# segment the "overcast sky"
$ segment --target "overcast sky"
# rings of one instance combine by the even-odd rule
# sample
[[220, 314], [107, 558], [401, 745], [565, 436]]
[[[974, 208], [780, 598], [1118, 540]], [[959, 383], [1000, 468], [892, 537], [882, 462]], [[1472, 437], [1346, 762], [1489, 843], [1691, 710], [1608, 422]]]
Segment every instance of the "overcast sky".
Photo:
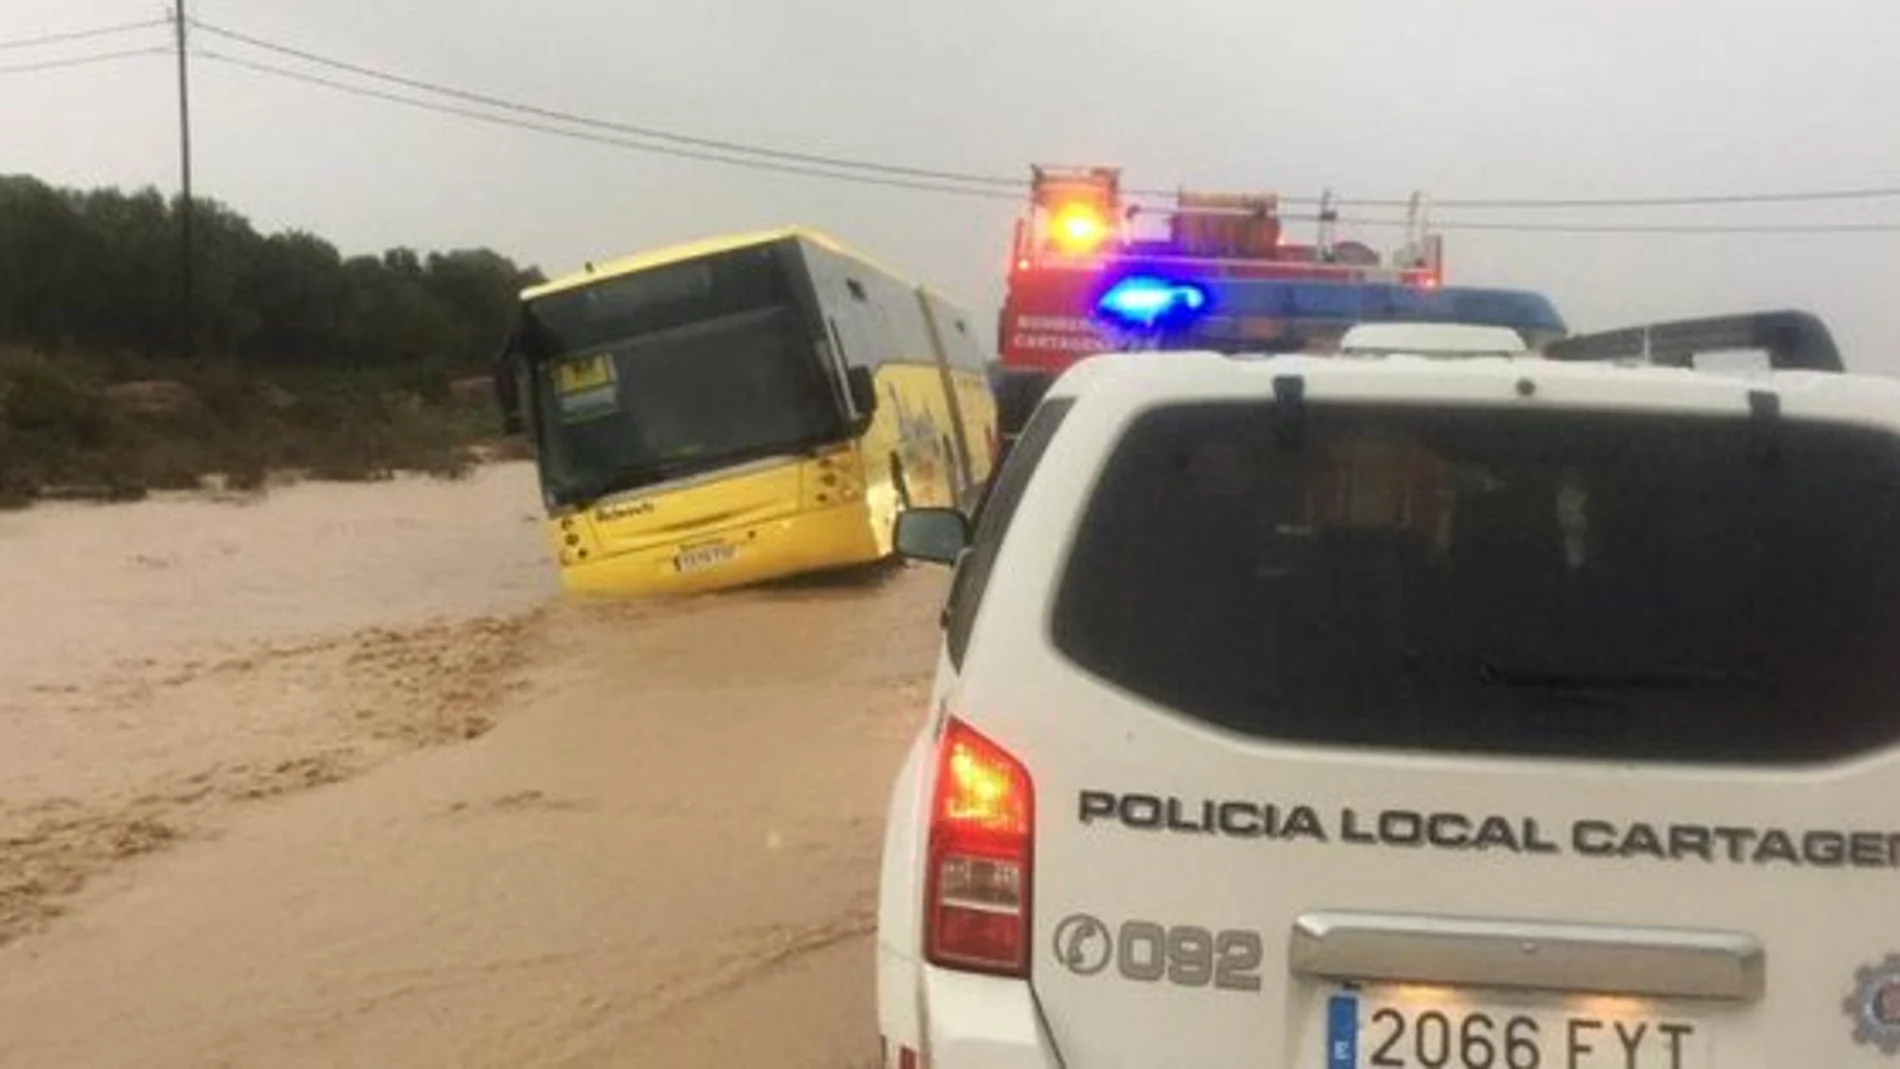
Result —
[[[1900, 11], [1891, 0], [1031, 0], [195, 0], [197, 18], [359, 63], [550, 107], [711, 137], [940, 168], [1026, 176], [1030, 161], [1119, 164], [1136, 184], [1390, 197], [1421, 188], [1438, 198], [1605, 196], [1776, 191], [1900, 184]], [[755, 173], [486, 126], [201, 62], [193, 73], [199, 187], [265, 226], [313, 229], [350, 251], [489, 245], [555, 272], [660, 243], [790, 221], [820, 226], [991, 314], [999, 295], [1014, 208], [1006, 204]], [[1451, 281], [1542, 288], [1579, 328], [1655, 316], [1774, 306], [1809, 307], [1829, 318], [1857, 367], [1900, 374], [1900, 299], [1892, 281], [1900, 235], [1562, 236], [1445, 231]], [[0, 77], [0, 169], [69, 184], [177, 185], [173, 72], [161, 56]], [[1900, 200], [1836, 206], [1770, 206], [1722, 211], [1440, 212], [1439, 218], [1661, 222], [1900, 220]], [[0, 0], [0, 40], [161, 16], [163, 0]], [[165, 29], [0, 55], [0, 67], [165, 42]], [[1381, 249], [1397, 244], [1392, 230], [1348, 231]]]

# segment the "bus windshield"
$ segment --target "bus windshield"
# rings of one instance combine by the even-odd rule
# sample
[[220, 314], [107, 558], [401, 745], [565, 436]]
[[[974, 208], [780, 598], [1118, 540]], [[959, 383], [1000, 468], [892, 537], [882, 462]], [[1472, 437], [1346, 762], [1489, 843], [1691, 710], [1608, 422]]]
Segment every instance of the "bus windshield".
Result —
[[769, 250], [750, 250], [635, 273], [531, 301], [526, 313], [526, 332], [534, 369], [540, 461], [551, 504], [582, 504], [609, 493], [636, 488], [838, 438], [844, 433], [841, 412], [778, 258]]

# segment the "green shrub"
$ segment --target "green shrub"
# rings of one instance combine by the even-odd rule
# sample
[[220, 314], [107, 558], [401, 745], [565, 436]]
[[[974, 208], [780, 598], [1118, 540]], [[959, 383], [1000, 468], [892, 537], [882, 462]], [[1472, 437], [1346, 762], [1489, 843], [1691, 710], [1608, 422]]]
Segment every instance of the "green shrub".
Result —
[[385, 480], [398, 471], [416, 471], [447, 479], [464, 478], [475, 465], [474, 444], [494, 440], [499, 424], [489, 405], [455, 395], [441, 369], [309, 372], [263, 377], [227, 363], [168, 368], [169, 376], [124, 357], [112, 365], [140, 380], [169, 378], [182, 384], [198, 402], [188, 411], [154, 411], [125, 403], [96, 365], [74, 359], [56, 360], [17, 353], [0, 353], [0, 507], [17, 507], [43, 495], [47, 488], [104, 499], [135, 499], [150, 490], [195, 490], [207, 475], [220, 474], [232, 490], [262, 489], [271, 470], [300, 470], [325, 481]]
[[101, 448], [111, 441], [114, 428], [114, 411], [101, 392], [100, 386], [80, 368], [39, 357], [13, 358], [0, 368], [0, 419], [9, 429], [10, 437], [28, 448], [83, 450]]

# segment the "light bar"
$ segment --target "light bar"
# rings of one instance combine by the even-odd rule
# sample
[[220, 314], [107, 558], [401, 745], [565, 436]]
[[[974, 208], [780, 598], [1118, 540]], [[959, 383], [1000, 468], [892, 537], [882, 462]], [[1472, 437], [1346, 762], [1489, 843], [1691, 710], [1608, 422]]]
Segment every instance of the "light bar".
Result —
[[1103, 243], [1109, 234], [1109, 227], [1100, 213], [1089, 204], [1077, 202], [1063, 206], [1055, 214], [1052, 225], [1052, 237], [1063, 252], [1073, 255], [1084, 255], [1092, 252]]
[[1127, 325], [1151, 328], [1168, 323], [1179, 323], [1192, 318], [1207, 307], [1209, 298], [1207, 290], [1197, 285], [1147, 276], [1132, 276], [1117, 283], [1097, 301], [1097, 312]]

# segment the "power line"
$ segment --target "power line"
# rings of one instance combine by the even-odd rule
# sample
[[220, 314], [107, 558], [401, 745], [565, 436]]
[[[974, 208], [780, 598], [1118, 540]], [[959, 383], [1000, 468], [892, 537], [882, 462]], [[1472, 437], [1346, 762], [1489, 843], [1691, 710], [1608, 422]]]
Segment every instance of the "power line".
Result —
[[[1576, 223], [1442, 221], [1434, 220], [1429, 225], [1431, 230], [1498, 231], [1525, 233], [1579, 234], [1824, 234], [1900, 233], [1900, 222], [1869, 222], [1761, 224], [1744, 223], [1728, 224], [1649, 224], [1627, 223], [1598, 224]], [[1376, 221], [1371, 225], [1404, 225], [1399, 221]]]
[[[585, 143], [770, 172], [881, 187], [1016, 203], [1023, 198], [999, 191], [849, 173], [703, 152], [571, 129], [343, 82], [335, 79], [209, 50], [196, 52], [207, 61], [358, 96], [513, 129], [537, 132]], [[1831, 234], [1900, 232], [1900, 223], [1770, 224], [1574, 224], [1522, 221], [1432, 221], [1432, 230], [1570, 234]], [[1408, 220], [1370, 217], [1341, 217], [1340, 225], [1391, 228], [1407, 228]], [[1318, 215], [1282, 215], [1291, 222], [1317, 222]]]
[[[1517, 220], [1504, 221], [1444, 220], [1433, 219], [1426, 226], [1427, 231], [1457, 231], [1579, 235], [1590, 234], [1613, 235], [1723, 235], [1774, 234], [1801, 235], [1900, 233], [1900, 222], [1790, 223], [1681, 224], [1609, 223], [1570, 223]], [[1337, 221], [1342, 227], [1401, 228], [1419, 225], [1404, 219], [1342, 216]], [[1317, 221], [1317, 216], [1282, 216], [1282, 220]]]
[[163, 18], [120, 24], [89, 29], [54, 33], [31, 37], [0, 40], [0, 52], [117, 35], [166, 25], [170, 20]]
[[103, 64], [143, 56], [170, 54], [170, 50], [164, 47], [155, 46], [52, 60], [37, 61], [0, 67], [0, 75], [20, 74]]
[[[853, 171], [926, 181], [922, 183], [868, 183], [935, 192], [952, 192], [946, 185], [966, 185], [1019, 192], [1024, 184], [1017, 178], [780, 149], [694, 135], [537, 106], [352, 63], [193, 19], [198, 30], [236, 42], [363, 77], [518, 114], [667, 144], [643, 145], [611, 139], [598, 139], [602, 143], [699, 160], [807, 176], [854, 180], [837, 171]], [[1900, 186], [1872, 186], [1816, 190], [1589, 198], [1444, 198], [1431, 201], [1433, 208], [1455, 210], [1583, 210], [1717, 207], [1768, 204], [1831, 203], [1900, 198]], [[1852, 233], [1892, 231], [1892, 224], [1574, 224], [1442, 222], [1438, 228], [1560, 233]], [[126, 34], [167, 25], [173, 20], [161, 18], [0, 41], [2, 52]], [[167, 51], [148, 47], [1, 66], [0, 75], [53, 70], [101, 64]], [[255, 69], [365, 95], [371, 91], [257, 63]], [[1334, 203], [1345, 207], [1404, 208], [1408, 199], [1340, 198]], [[1126, 192], [1137, 198], [1172, 198], [1174, 190], [1137, 187]], [[445, 107], [446, 111], [487, 122], [500, 122], [501, 117]], [[1347, 222], [1373, 226], [1403, 226], [1401, 221], [1366, 219]], [[737, 156], [802, 166], [770, 168]], [[1283, 203], [1314, 204], [1317, 198], [1281, 197]], [[557, 133], [540, 124], [517, 123], [525, 128]], [[397, 102], [419, 107], [428, 103], [402, 97]], [[668, 146], [685, 146], [705, 152], [685, 151]], [[224, 56], [225, 62], [248, 63]], [[1020, 192], [1006, 199], [1021, 200]]]
[[173, 25], [177, 72], [181, 192], [179, 216], [180, 224], [180, 285], [179, 318], [181, 351], [186, 360], [197, 357], [195, 259], [194, 235], [196, 206], [193, 188], [193, 145], [190, 104], [189, 37], [188, 32], [190, 25], [186, 0], [175, 0]]
[[749, 169], [874, 186], [1020, 203], [1023, 197], [993, 190], [834, 171], [816, 167], [731, 156], [586, 132], [372, 88], [210, 50], [198, 50], [196, 54], [207, 61], [368, 98], [504, 127], [538, 132], [581, 142]]
[[[788, 150], [686, 134], [644, 125], [604, 119], [502, 98], [375, 68], [261, 38], [212, 23], [194, 20], [196, 29], [227, 40], [359, 76], [493, 108], [595, 129], [710, 150], [795, 163], [1009, 190], [1014, 201], [1026, 199], [1025, 181], [1019, 177], [940, 169]], [[1137, 198], [1174, 198], [1177, 190], [1133, 188], [1122, 192]], [[1282, 202], [1318, 204], [1320, 198], [1282, 197]]]
[[[1025, 185], [1020, 178], [966, 171], [938, 169], [788, 150], [686, 134], [648, 126], [610, 120], [520, 102], [382, 70], [297, 48], [209, 23], [196, 22], [204, 32], [242, 44], [365, 77], [492, 108], [605, 131], [727, 153], [816, 166], [1018, 191]], [[1818, 190], [1603, 198], [1448, 198], [1431, 200], [1433, 208], [1466, 210], [1582, 210], [1734, 206], [1756, 204], [1821, 203], [1900, 198], [1900, 185]], [[1407, 208], [1410, 199], [1341, 198], [1335, 202], [1344, 207]], [[1154, 188], [1136, 188], [1125, 191], [1137, 198], [1170, 198], [1178, 191]], [[1283, 203], [1316, 204], [1317, 197], [1280, 197]]]
[[[194, 25], [205, 33], [363, 77], [481, 105], [481, 110], [375, 89], [281, 66], [217, 52], [200, 53], [208, 60], [364, 97], [511, 128], [533, 131], [588, 143], [767, 172], [1017, 203], [1024, 197], [1001, 189], [1022, 189], [1020, 180], [960, 171], [946, 171], [779, 150], [681, 134], [545, 108], [377, 70], [194, 20]], [[1435, 220], [1432, 229], [1563, 234], [1840, 234], [1900, 232], [1900, 224], [1879, 223], [1747, 224], [1605, 224]], [[1434, 200], [1432, 207], [1465, 210], [1513, 207], [1527, 209], [1650, 207], [1868, 199], [1900, 195], [1900, 189], [1869, 188], [1803, 192], [1637, 198], [1558, 199]], [[1409, 224], [1404, 219], [1340, 218], [1342, 225], [1403, 228]], [[1405, 207], [1410, 200], [1342, 199], [1336, 203], [1364, 207]], [[624, 137], [585, 132], [570, 126], [612, 131]], [[1134, 190], [1138, 196], [1172, 195], [1160, 190]], [[1289, 221], [1314, 222], [1317, 216], [1288, 216]], [[1281, 198], [1283, 202], [1313, 203], [1306, 198]]]
[[[936, 169], [773, 148], [692, 135], [646, 126], [603, 119], [506, 99], [357, 64], [256, 37], [210, 23], [195, 21], [194, 25], [203, 32], [238, 43], [364, 77], [504, 111], [604, 131], [695, 148], [798, 164], [1019, 191], [1025, 183], [1016, 178]], [[1020, 193], [1011, 199], [1022, 200]]]
[[[1801, 191], [1608, 198], [1570, 198], [1430, 199], [1430, 207], [1465, 210], [1584, 210], [1614, 208], [1626, 209], [1733, 206], [1741, 205], [1840, 202], [1900, 198], [1900, 186]], [[1358, 207], [1406, 207], [1409, 201], [1342, 198], [1336, 203]]]

